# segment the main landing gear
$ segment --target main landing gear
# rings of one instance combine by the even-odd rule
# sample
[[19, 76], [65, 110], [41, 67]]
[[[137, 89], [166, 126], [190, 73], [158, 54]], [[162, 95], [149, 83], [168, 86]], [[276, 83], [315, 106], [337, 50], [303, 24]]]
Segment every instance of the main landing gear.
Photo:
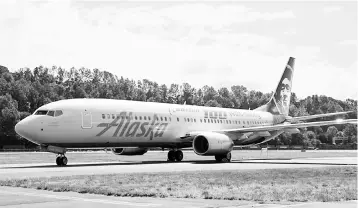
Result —
[[183, 157], [183, 152], [180, 150], [170, 150], [168, 153], [168, 159], [166, 160], [173, 162], [177, 161], [178, 162], [182, 161]]
[[227, 163], [231, 162], [231, 152], [229, 152], [229, 153], [221, 155], [215, 155], [215, 158], [217, 162]]
[[64, 155], [58, 155], [56, 159], [56, 164], [59, 166], [66, 166], [68, 161], [67, 157]]

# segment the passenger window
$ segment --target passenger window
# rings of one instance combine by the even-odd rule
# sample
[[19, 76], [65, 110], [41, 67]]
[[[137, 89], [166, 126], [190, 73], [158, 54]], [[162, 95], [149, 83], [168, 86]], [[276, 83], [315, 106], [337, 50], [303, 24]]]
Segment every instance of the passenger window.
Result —
[[50, 116], [54, 117], [55, 112], [53, 111], [48, 111], [47, 115]]
[[144, 116], [144, 120], [146, 120], [146, 116]]
[[142, 118], [143, 117], [139, 116], [139, 119], [142, 120]]
[[106, 118], [105, 114], [102, 114], [102, 119], [105, 119]]
[[135, 116], [135, 120], [137, 120], [137, 116]]
[[201, 124], [202, 123], [202, 119], [200, 119]]
[[164, 118], [160, 117], [161, 121], [163, 121], [163, 119]]
[[61, 116], [63, 114], [62, 110], [56, 110], [55, 113], [55, 117]]
[[115, 119], [115, 114], [112, 114], [112, 119]]
[[178, 123], [179, 122], [179, 118], [177, 118]]
[[204, 119], [204, 123], [206, 123], [206, 119]]
[[194, 117], [194, 122], [196, 122], [196, 119]]
[[148, 120], [152, 120], [151, 119], [148, 115]]

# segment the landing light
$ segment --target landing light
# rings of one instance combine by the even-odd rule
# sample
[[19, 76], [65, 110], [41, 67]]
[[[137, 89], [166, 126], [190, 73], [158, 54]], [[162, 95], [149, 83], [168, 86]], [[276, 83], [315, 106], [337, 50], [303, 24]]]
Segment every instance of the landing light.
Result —
[[342, 119], [336, 119], [337, 122], [340, 123], [344, 120]]

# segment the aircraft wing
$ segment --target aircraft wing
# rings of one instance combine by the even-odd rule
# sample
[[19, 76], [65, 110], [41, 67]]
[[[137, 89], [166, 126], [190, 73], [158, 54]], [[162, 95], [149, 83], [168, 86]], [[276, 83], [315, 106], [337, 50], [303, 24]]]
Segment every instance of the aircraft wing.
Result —
[[313, 122], [303, 123], [299, 123], [293, 124], [287, 123], [275, 125], [265, 126], [249, 127], [233, 129], [215, 130], [214, 132], [238, 133], [255, 132], [269, 131], [284, 130], [292, 129], [297, 128], [301, 128], [315, 126], [335, 125], [338, 124], [357, 124], [358, 120], [356, 119], [349, 119], [345, 120], [337, 119], [338, 120], [327, 121]]
[[[226, 133], [232, 133], [236, 134], [254, 132], [278, 131], [294, 131], [294, 132], [300, 128], [315, 126], [324, 126], [328, 125], [345, 124], [357, 124], [358, 120], [356, 119], [346, 119], [348, 120], [336, 119], [338, 120], [326, 121], [315, 122], [301, 123], [296, 123], [294, 124], [286, 123], [275, 125], [260, 126], [254, 127], [237, 128], [233, 129], [212, 130], [211, 132]], [[194, 131], [188, 133], [184, 136], [181, 137], [181, 139], [193, 139], [193, 137], [201, 133], [203, 133], [203, 131]]]
[[345, 112], [338, 112], [334, 113], [322, 114], [312, 115], [306, 116], [296, 117], [292, 117], [292, 121], [299, 121], [312, 119], [316, 118], [327, 117], [331, 116], [342, 115], [354, 112], [352, 111], [349, 111]]

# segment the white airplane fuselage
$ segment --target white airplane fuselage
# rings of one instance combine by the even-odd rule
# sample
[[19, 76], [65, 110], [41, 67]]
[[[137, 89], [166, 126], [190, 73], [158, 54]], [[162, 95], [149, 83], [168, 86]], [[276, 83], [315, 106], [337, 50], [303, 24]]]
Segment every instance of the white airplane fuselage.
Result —
[[[70, 100], [62, 100], [47, 104], [41, 107], [32, 115], [24, 119], [16, 127], [16, 131], [21, 133], [22, 136], [31, 141], [40, 145], [51, 145], [68, 148], [109, 147], [176, 147], [181, 148], [193, 146], [191, 142], [185, 142], [184, 137], [188, 132], [197, 131], [211, 131], [244, 127], [262, 126], [274, 124], [274, 116], [268, 112], [209, 107], [135, 101], [104, 99], [72, 99]], [[36, 115], [37, 111], [60, 111], [64, 114], [58, 116], [40, 115]], [[237, 144], [248, 139], [247, 135], [242, 134], [241, 137], [232, 140]]]

